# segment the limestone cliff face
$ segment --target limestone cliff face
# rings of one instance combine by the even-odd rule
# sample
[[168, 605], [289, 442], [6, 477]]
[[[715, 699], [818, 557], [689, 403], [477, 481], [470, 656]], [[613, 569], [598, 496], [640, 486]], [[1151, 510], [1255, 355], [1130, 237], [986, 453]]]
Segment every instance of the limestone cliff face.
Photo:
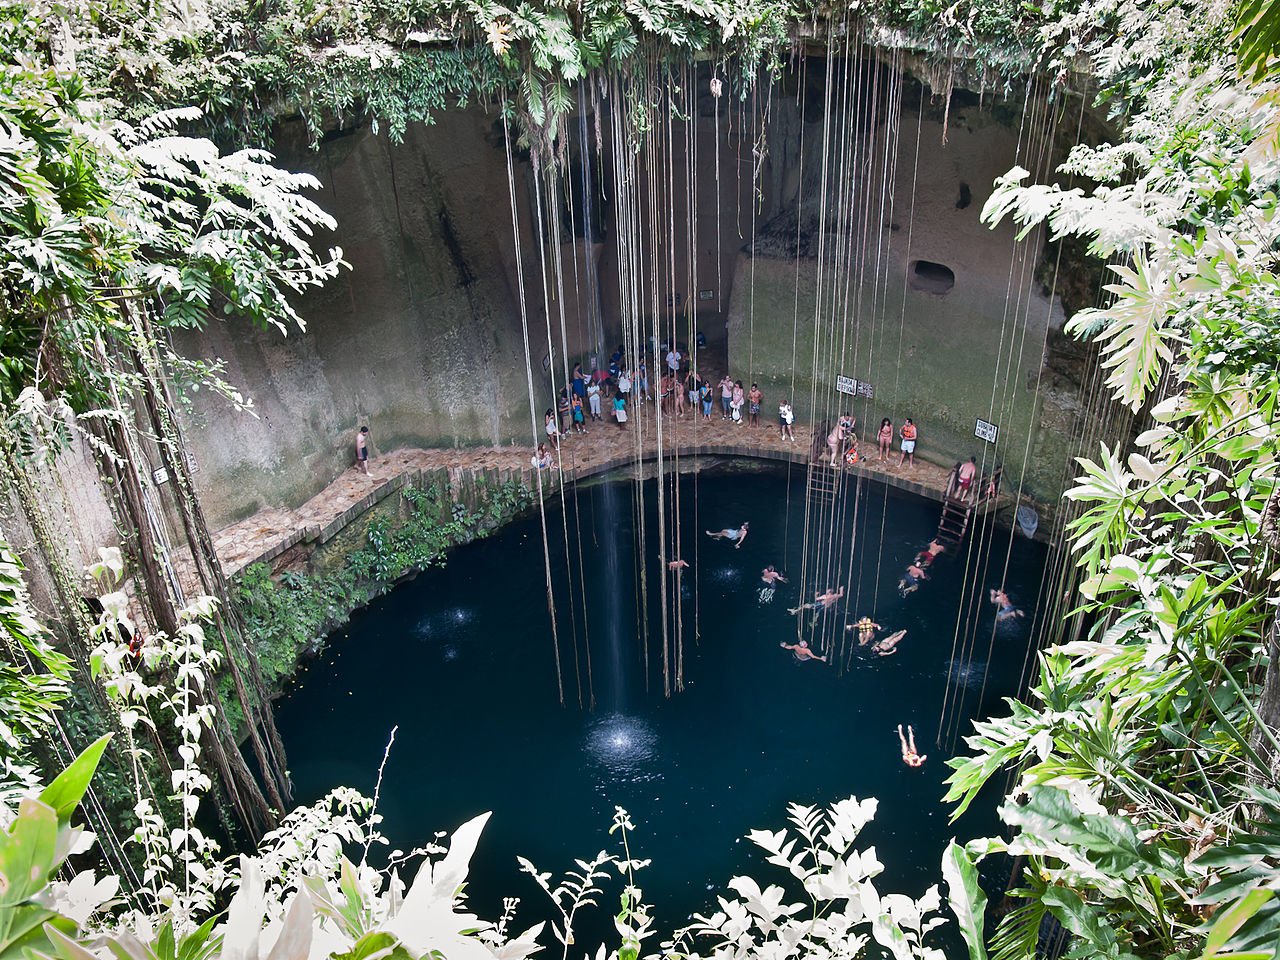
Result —
[[[918, 453], [943, 464], [976, 456], [984, 471], [1003, 463], [1006, 491], [1022, 480], [1026, 491], [1051, 501], [1062, 489], [1079, 404], [1060, 358], [1052, 364], [1065, 314], [1036, 277], [1044, 246], [1038, 233], [1019, 244], [1012, 223], [991, 231], [979, 219], [995, 179], [1017, 164], [1038, 166], [1047, 176], [1056, 162], [1049, 145], [1020, 134], [1017, 127], [957, 92], [948, 115], [916, 82], [867, 63], [834, 67], [832, 97], [822, 94], [828, 79], [811, 68], [796, 94], [775, 98], [767, 127], [768, 153], [761, 176], [761, 227], [739, 255], [728, 318], [730, 366], [762, 387], [768, 403], [789, 396], [802, 416], [822, 421], [847, 412], [858, 416], [860, 438], [874, 450], [874, 433], [885, 416], [898, 428], [908, 416], [919, 428]], [[835, 390], [840, 375], [871, 383], [874, 396], [844, 396]], [[995, 445], [974, 436], [980, 418], [1000, 427]], [[1041, 389], [1046, 366], [1057, 367], [1050, 390]]]
[[[921, 450], [945, 460], [983, 451], [972, 430], [978, 416], [1001, 424], [1000, 447], [986, 453], [1016, 472], [1027, 449], [1038, 493], [1059, 491], [1072, 391], [1057, 388], [1042, 411], [1034, 387], [1044, 362], [1046, 334], [1064, 319], [1033, 279], [1040, 248], [1015, 245], [1010, 227], [990, 232], [977, 219], [993, 180], [1016, 162], [1019, 148], [1016, 127], [957, 97], [943, 144], [940, 106], [901, 80], [902, 109], [892, 120], [869, 105], [891, 94], [884, 68], [857, 67], [867, 103], [828, 145], [857, 152], [847, 184], [828, 178], [826, 203], [820, 203], [826, 62], [812, 59], [804, 69], [748, 102], [710, 97], [705, 65], [694, 78], [700, 90], [689, 136], [676, 124], [666, 173], [641, 188], [644, 249], [642, 295], [645, 329], [692, 343], [700, 331], [710, 341], [705, 366], [718, 376], [726, 359], [736, 378], [760, 381], [772, 405], [782, 392], [794, 396], [801, 417], [823, 416], [844, 402], [833, 392], [836, 373], [874, 382], [876, 399], [855, 406], [865, 435], [873, 419], [913, 417], [921, 428]], [[218, 527], [269, 505], [297, 505], [351, 463], [354, 430], [367, 422], [377, 452], [404, 446], [528, 445], [567, 366], [621, 340], [620, 267], [631, 254], [618, 226], [610, 153], [587, 161], [597, 218], [591, 230], [575, 229], [561, 210], [560, 283], [543, 288], [557, 252], [536, 239], [534, 177], [518, 155], [514, 169], [534, 400], [531, 418], [505, 146], [495, 114], [479, 107], [443, 113], [435, 125], [412, 127], [400, 145], [361, 126], [310, 150], [298, 130], [286, 129], [277, 150], [279, 163], [313, 173], [324, 185], [316, 198], [338, 221], [337, 233], [318, 242], [341, 246], [354, 269], [297, 305], [309, 328], [286, 337], [220, 321], [180, 345], [189, 353], [226, 360], [226, 377], [253, 399], [256, 417], [231, 411], [222, 401], [197, 395], [187, 421], [209, 520]], [[594, 155], [595, 132], [572, 123], [574, 156], [584, 135]], [[686, 168], [695, 171], [693, 196], [684, 188]], [[820, 244], [829, 276], [819, 277]]]

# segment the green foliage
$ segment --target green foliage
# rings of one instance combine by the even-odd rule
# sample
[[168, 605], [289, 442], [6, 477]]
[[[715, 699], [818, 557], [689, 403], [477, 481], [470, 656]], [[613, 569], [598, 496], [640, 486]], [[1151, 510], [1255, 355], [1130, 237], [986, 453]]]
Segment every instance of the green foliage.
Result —
[[[1280, 100], [1270, 79], [1256, 90], [1241, 86], [1224, 37], [1230, 26], [1226, 7], [1194, 12], [1184, 4], [1141, 5], [1125, 2], [1109, 7], [1120, 22], [1136, 28], [1122, 37], [1096, 34], [1089, 48], [1104, 92], [1130, 112], [1124, 142], [1074, 150], [1059, 171], [1095, 185], [1028, 184], [1023, 169], [1002, 177], [983, 216], [1048, 226], [1052, 237], [1079, 236], [1094, 255], [1116, 259], [1110, 304], [1074, 315], [1068, 330], [1100, 344], [1112, 397], [1140, 415], [1141, 431], [1130, 450], [1103, 445], [1067, 494], [1075, 513], [1068, 526], [1077, 563], [1079, 637], [1046, 650], [1025, 703], [1012, 703], [1008, 717], [981, 721], [967, 741], [974, 755], [954, 760], [949, 797], [964, 808], [991, 777], [1012, 769], [1016, 783], [1001, 812], [1010, 834], [968, 844], [975, 856], [1001, 851], [1024, 859], [1022, 906], [1003, 919], [992, 941], [998, 960], [1031, 956], [1041, 916], [1050, 914], [1071, 933], [1073, 956], [1120, 958], [1226, 956], [1273, 958], [1280, 940], [1280, 909], [1275, 904], [1280, 732], [1263, 718], [1277, 716], [1280, 669], [1263, 639], [1276, 628], [1272, 586], [1277, 578], [1275, 519], [1280, 291], [1280, 209], [1274, 148]], [[1242, 52], [1241, 67], [1253, 74], [1258, 64], [1257, 49]]]
[[0, 539], [0, 765], [6, 768], [29, 761], [29, 745], [42, 738], [68, 693], [70, 661], [49, 644], [44, 629], [32, 615], [19, 560]]
[[[316, 646], [353, 611], [407, 575], [444, 563], [447, 549], [484, 536], [532, 505], [531, 491], [516, 481], [507, 481], [498, 485], [480, 486], [477, 506], [470, 508], [453, 501], [448, 491], [431, 485], [425, 489], [411, 485], [402, 492], [406, 517], [399, 521], [380, 513], [369, 522], [364, 545], [347, 556], [343, 565], [332, 573], [311, 573], [289, 570], [274, 578], [267, 564], [254, 564], [242, 571], [236, 582], [236, 601], [246, 626], [247, 639], [257, 655], [265, 681], [275, 689], [293, 674], [300, 655]], [[223, 695], [229, 715], [239, 716], [232, 696]]]
[[56, 953], [60, 937], [76, 930], [76, 922], [52, 909], [40, 897], [71, 853], [81, 847], [82, 829], [72, 826], [70, 822], [86, 791], [109, 738], [104, 736], [93, 744], [35, 798], [23, 799], [14, 818], [0, 835], [0, 960], [20, 960], [36, 952]]

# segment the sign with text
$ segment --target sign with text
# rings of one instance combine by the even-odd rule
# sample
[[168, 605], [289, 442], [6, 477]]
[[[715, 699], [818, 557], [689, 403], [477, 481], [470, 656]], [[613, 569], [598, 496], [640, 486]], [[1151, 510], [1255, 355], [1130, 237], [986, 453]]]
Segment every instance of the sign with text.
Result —
[[169, 480], [169, 474], [166, 468], [162, 466], [155, 469], [152, 474], [153, 480], [156, 485], [161, 485], [165, 483]]
[[853, 396], [857, 396], [869, 399], [874, 399], [874, 385], [868, 381], [864, 381], [842, 375], [837, 375], [836, 386], [837, 392]]
[[989, 443], [995, 443], [998, 435], [998, 426], [994, 424], [981, 419], [977, 419], [975, 429], [975, 436], [984, 440]]

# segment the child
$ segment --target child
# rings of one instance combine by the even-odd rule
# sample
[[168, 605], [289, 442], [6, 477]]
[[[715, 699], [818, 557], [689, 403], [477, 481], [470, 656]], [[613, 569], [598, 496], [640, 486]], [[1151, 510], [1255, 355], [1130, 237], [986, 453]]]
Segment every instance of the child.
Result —
[[575, 393], [571, 400], [572, 418], [575, 432], [586, 434], [585, 419], [582, 399]]
[[620, 430], [624, 429], [628, 418], [625, 397], [620, 394], [613, 399], [613, 412]]

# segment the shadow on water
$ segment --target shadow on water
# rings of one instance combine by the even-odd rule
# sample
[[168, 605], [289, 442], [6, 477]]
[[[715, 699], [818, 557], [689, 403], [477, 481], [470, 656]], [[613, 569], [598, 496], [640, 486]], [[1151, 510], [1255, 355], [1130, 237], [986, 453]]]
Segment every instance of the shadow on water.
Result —
[[[667, 700], [661, 695], [656, 504], [652, 482], [645, 492], [651, 675], [646, 689], [637, 605], [636, 484], [614, 481], [578, 491], [583, 557], [576, 535], [566, 564], [560, 516], [547, 515], [558, 604], [576, 604], [578, 616], [559, 615], [567, 707], [558, 703], [538, 517], [515, 522], [490, 538], [453, 552], [444, 568], [430, 570], [358, 612], [278, 704], [278, 717], [299, 798], [309, 802], [341, 783], [370, 793], [390, 728], [401, 727], [382, 787], [383, 828], [393, 847], [409, 848], [485, 810], [495, 811], [472, 864], [471, 903], [482, 916], [497, 917], [503, 896], [522, 896], [525, 921], [546, 916], [540, 893], [515, 867], [517, 854], [556, 874], [616, 842], [607, 835], [615, 804], [628, 808], [637, 826], [632, 851], [654, 861], [639, 880], [666, 931], [709, 904], [732, 876], [748, 870], [761, 881], [786, 881], [743, 836], [751, 829], [784, 827], [787, 802], [825, 804], [849, 795], [880, 797], [880, 812], [858, 843], [875, 846], [886, 867], [878, 888], [918, 895], [940, 879], [938, 863], [947, 840], [994, 829], [993, 803], [979, 804], [954, 826], [942, 804], [947, 757], [970, 718], [994, 709], [1015, 690], [1026, 650], [1027, 630], [991, 632], [991, 611], [982, 604], [999, 573], [966, 585], [961, 557], [936, 564], [930, 581], [904, 600], [894, 588], [899, 574], [937, 527], [937, 506], [871, 487], [856, 520], [832, 535], [851, 558], [845, 599], [830, 619], [829, 636], [844, 636], [844, 624], [865, 613], [890, 631], [907, 630], [895, 657], [851, 655], [838, 667], [796, 660], [778, 644], [796, 637], [796, 619], [785, 612], [829, 584], [801, 583], [804, 497], [786, 497], [786, 473], [705, 473], [682, 489], [678, 555], [698, 560], [682, 580], [699, 591], [683, 598], [687, 690]], [[1031, 614], [1043, 566], [1042, 548], [997, 531], [999, 563], [1011, 549], [1007, 590]], [[596, 713], [577, 709], [570, 621], [590, 646], [596, 675], [579, 672], [600, 706]], [[896, 724], [911, 723], [930, 760], [920, 771], [901, 765]], [[700, 533], [751, 521], [751, 536], [740, 550]], [[769, 563], [790, 577], [769, 603], [760, 603], [760, 571]], [[956, 645], [958, 624], [974, 633]]]

